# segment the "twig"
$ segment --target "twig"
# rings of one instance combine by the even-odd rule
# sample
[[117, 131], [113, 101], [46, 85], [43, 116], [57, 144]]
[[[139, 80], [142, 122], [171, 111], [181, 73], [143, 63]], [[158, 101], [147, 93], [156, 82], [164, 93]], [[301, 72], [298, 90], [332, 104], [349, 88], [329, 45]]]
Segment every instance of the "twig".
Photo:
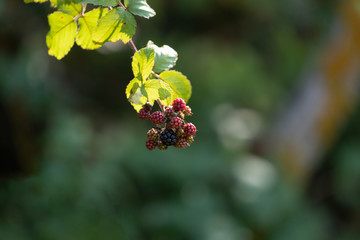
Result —
[[153, 71], [152, 70], [152, 74], [158, 79], [160, 79], [160, 76], [156, 73]]
[[160, 99], [158, 99], [156, 100], [159, 105], [162, 112], [166, 111], [165, 110], [165, 108], [163, 104], [161, 103]]
[[120, 6], [126, 10], [128, 9], [123, 5], [124, 4], [120, 1], [122, 0], [117, 1], [119, 2], [119, 6]]
[[130, 42], [128, 42], [133, 51], [136, 52], [138, 51], [133, 41], [132, 40], [131, 38], [129, 41]]

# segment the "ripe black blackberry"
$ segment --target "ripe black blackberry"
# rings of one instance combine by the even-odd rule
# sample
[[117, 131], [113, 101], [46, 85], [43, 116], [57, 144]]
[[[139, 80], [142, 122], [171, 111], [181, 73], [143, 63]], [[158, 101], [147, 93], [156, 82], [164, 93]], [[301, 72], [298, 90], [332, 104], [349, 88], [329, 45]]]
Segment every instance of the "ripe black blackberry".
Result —
[[165, 145], [169, 146], [171, 145], [175, 145], [177, 141], [177, 137], [174, 131], [173, 130], [165, 129], [162, 133], [161, 131], [160, 138], [161, 142]]

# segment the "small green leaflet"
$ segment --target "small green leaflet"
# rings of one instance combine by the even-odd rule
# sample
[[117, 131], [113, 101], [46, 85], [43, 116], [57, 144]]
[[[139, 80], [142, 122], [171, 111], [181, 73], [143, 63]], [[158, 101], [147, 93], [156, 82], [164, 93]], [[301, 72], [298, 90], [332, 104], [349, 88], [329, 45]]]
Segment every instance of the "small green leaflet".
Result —
[[116, 0], [76, 0], [77, 3], [89, 3], [94, 5], [105, 6], [116, 6], [120, 3]]
[[97, 8], [88, 12], [78, 19], [79, 28], [76, 41], [77, 45], [78, 45], [84, 49], [89, 49], [91, 50], [99, 48], [103, 45], [102, 44], [98, 44], [93, 41], [93, 37], [92, 36], [95, 29], [97, 25], [98, 20], [100, 19], [102, 15], [106, 13], [108, 10], [104, 8]]
[[142, 16], [140, 17], [148, 18], [152, 17], [156, 15], [155, 11], [147, 4], [146, 0], [125, 0], [124, 3], [128, 10], [135, 15]]
[[72, 47], [74, 43], [77, 30], [77, 25], [72, 16], [61, 12], [54, 12], [48, 16], [49, 26], [50, 24], [50, 30], [46, 37], [46, 42], [49, 49], [48, 51], [49, 55], [55, 56], [58, 60], [62, 58], [69, 52]]
[[110, 11], [103, 17], [99, 21], [97, 26], [93, 34], [93, 40], [98, 43], [103, 43], [107, 41], [115, 42], [121, 39], [125, 44], [130, 40], [135, 33], [136, 27], [136, 22], [133, 16], [122, 8], [118, 8]]
[[155, 51], [155, 62], [153, 70], [157, 73], [159, 73], [165, 70], [167, 70], [171, 68], [175, 65], [178, 58], [178, 55], [176, 51], [170, 47], [166, 45], [159, 47], [152, 42], [153, 41], [148, 41], [147, 46], [148, 47], [153, 48]]
[[182, 73], [175, 71], [171, 70], [173, 71], [165, 71], [160, 74], [160, 79], [170, 85], [171, 88], [174, 93], [174, 98], [181, 98], [185, 100], [186, 102], [190, 98], [192, 90], [191, 84], [189, 80]]
[[152, 71], [154, 64], [155, 51], [151, 48], [142, 48], [134, 54], [132, 62], [132, 68], [135, 78], [141, 79], [142, 81], [146, 81], [147, 77], [148, 78]]

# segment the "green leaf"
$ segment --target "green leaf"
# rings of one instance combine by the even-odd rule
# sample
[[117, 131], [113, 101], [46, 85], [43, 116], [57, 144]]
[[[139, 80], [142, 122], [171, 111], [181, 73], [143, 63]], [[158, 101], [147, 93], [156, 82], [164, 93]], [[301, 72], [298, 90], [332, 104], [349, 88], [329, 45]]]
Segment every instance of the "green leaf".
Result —
[[154, 79], [146, 81], [142, 84], [141, 80], [135, 78], [131, 80], [126, 89], [126, 96], [128, 100], [137, 112], [141, 109], [144, 104], [149, 101], [153, 105], [155, 100], [160, 99], [164, 105], [171, 105], [173, 98], [173, 92], [170, 86], [165, 82], [158, 79], [154, 80]]
[[182, 74], [182, 73], [175, 71], [165, 71], [160, 74], [160, 79], [169, 84], [174, 93], [173, 98], [181, 98], [185, 100], [186, 102], [190, 98], [192, 90], [191, 84], [187, 77]]
[[147, 4], [146, 0], [125, 0], [125, 5], [128, 9], [129, 11], [135, 15], [142, 16], [140, 17], [148, 18], [152, 17], [156, 15], [155, 11]]
[[46, 37], [46, 42], [49, 49], [48, 51], [49, 55], [55, 56], [58, 60], [62, 58], [69, 52], [72, 47], [74, 43], [77, 30], [77, 26], [75, 21], [73, 20], [73, 16], [60, 12], [54, 12], [48, 16], [49, 26], [50, 24], [50, 30]]
[[54, 4], [58, 9], [59, 10], [62, 12], [70, 15], [73, 16], [81, 15], [82, 9], [82, 5], [80, 4], [76, 4], [72, 3], [68, 4], [59, 4], [59, 3], [56, 5]]
[[137, 112], [138, 112], [147, 101], [147, 95], [145, 90], [144, 87], [139, 79], [135, 78], [134, 79], [130, 81], [131, 82], [127, 85], [126, 92], [126, 96], [128, 100]]
[[43, 3], [49, 1], [47, 0], [24, 0], [24, 3]]
[[52, 5], [52, 6], [57, 7], [61, 5], [65, 5], [74, 4], [78, 3], [77, 0], [50, 0], [50, 1]]
[[110, 6], [117, 6], [119, 4], [117, 0], [76, 0], [77, 3], [89, 3], [94, 5], [107, 6], [107, 7]]
[[135, 32], [136, 27], [136, 23], [134, 17], [129, 13], [122, 8], [117, 8], [119, 9], [114, 9], [108, 12], [105, 16], [101, 18], [93, 34], [93, 40], [98, 43], [103, 43], [107, 41], [115, 42], [121, 39], [125, 44], [131, 39]]
[[105, 14], [108, 10], [105, 8], [97, 8], [88, 12], [78, 20], [79, 26], [79, 30], [78, 32], [76, 41], [77, 45], [78, 45], [84, 49], [96, 49], [102, 46], [102, 44], [99, 44], [93, 41], [93, 31], [95, 30], [98, 21], [104, 13]]
[[96, 28], [93, 34], [93, 39], [95, 42], [102, 43], [109, 41], [112, 36], [116, 31], [120, 31], [121, 27], [121, 18], [118, 13], [116, 9], [112, 9], [114, 10], [109, 11], [105, 16], [100, 19]]
[[147, 46], [148, 47], [153, 48], [155, 51], [155, 61], [154, 68], [153, 70], [157, 73], [159, 73], [165, 70], [167, 70], [175, 66], [176, 62], [178, 58], [178, 55], [176, 51], [170, 47], [166, 45], [164, 45], [161, 47], [159, 47], [152, 42], [153, 41], [148, 41]]
[[118, 14], [119, 14], [121, 18], [122, 24], [120, 31], [120, 32], [117, 33], [119, 37], [123, 42], [125, 44], [132, 38], [136, 31], [136, 21], [133, 15], [127, 11], [126, 11], [122, 8], [118, 8]]
[[126, 91], [125, 91], [127, 99], [129, 99], [141, 85], [141, 81], [139, 79], [135, 78], [134, 79], [130, 81], [126, 88]]
[[144, 83], [145, 90], [147, 94], [148, 100], [151, 104], [153, 104], [155, 100], [160, 99], [165, 106], [169, 105], [173, 102], [172, 101], [173, 92], [170, 86], [165, 82], [158, 79], [154, 80], [153, 78], [153, 80], [149, 80]]
[[152, 71], [154, 64], [154, 57], [155, 53], [153, 49], [151, 48], [142, 48], [134, 54], [132, 62], [132, 69], [135, 77], [140, 79], [144, 81], [148, 78]]

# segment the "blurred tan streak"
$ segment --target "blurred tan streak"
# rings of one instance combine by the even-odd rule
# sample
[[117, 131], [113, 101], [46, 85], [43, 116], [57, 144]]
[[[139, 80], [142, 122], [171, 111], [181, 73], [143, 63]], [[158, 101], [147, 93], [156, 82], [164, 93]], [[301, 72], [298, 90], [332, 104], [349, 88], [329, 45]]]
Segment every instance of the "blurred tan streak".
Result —
[[329, 37], [329, 41], [326, 46], [320, 54], [319, 63], [309, 74], [302, 78], [303, 82], [302, 86], [294, 100], [288, 107], [280, 118], [270, 135], [266, 144], [269, 151], [274, 157], [280, 161], [280, 164], [289, 177], [299, 182], [306, 182], [306, 180], [318, 165], [323, 155], [332, 145], [337, 136], [340, 129], [355, 107], [358, 99], [360, 79], [360, 9], [356, 7], [355, 1], [343, 1], [342, 7], [338, 21], [334, 25], [332, 33]]

